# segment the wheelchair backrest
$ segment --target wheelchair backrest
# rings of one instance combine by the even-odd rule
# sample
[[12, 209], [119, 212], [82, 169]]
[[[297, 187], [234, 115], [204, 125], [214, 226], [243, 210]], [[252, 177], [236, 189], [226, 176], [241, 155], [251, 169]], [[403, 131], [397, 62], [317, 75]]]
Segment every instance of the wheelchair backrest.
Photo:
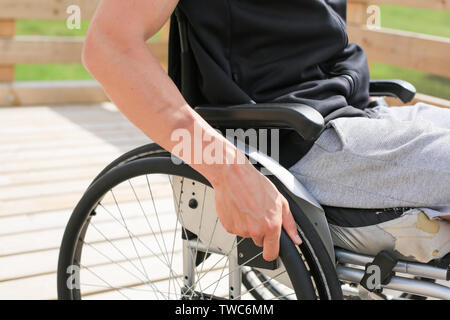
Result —
[[[258, 63], [267, 66], [265, 60], [268, 56], [257, 54], [253, 57], [253, 52], [265, 50], [253, 50], [249, 59], [257, 64], [249, 66], [244, 62], [234, 62], [228, 57], [224, 59], [222, 52], [228, 50], [221, 45], [225, 38], [219, 33], [227, 33], [229, 27], [226, 13], [219, 11], [226, 11], [227, 7], [237, 7], [237, 4], [228, 4], [228, 0], [219, 0], [213, 4], [208, 0], [181, 0], [174, 12], [171, 19], [169, 42], [169, 75], [178, 87], [188, 103], [193, 106], [201, 104], [239, 104], [259, 102], [268, 102], [285, 93], [288, 88], [281, 88], [270, 74], [278, 73], [291, 84], [299, 79], [307, 80], [309, 76], [304, 78], [300, 75], [304, 67], [327, 59], [340, 52], [345, 44], [345, 40], [342, 34], [342, 25], [346, 15], [346, 0], [306, 0], [302, 5], [293, 0], [282, 0], [273, 4], [266, 3], [260, 9], [252, 1], [244, 0], [239, 5], [251, 6], [245, 16], [234, 18], [233, 24], [239, 23], [241, 28], [251, 26], [256, 37], [264, 36], [264, 40], [275, 52], [270, 53], [275, 60], [285, 56], [292, 56], [285, 63], [280, 60], [280, 67], [271, 67], [267, 72], [259, 72]], [[295, 15], [286, 13], [286, 21], [282, 20], [283, 27], [277, 27], [272, 34], [266, 37], [264, 34], [279, 24], [271, 19], [270, 26], [261, 28], [259, 21], [259, 10], [277, 10], [279, 14], [285, 14], [288, 7], [296, 7]], [[281, 33], [292, 46], [292, 52], [287, 54], [286, 49], [280, 48], [273, 42], [274, 33]], [[245, 46], [230, 44], [234, 46], [234, 56], [242, 56], [241, 47], [259, 47], [259, 42], [252, 36], [245, 41]], [[254, 84], [261, 82], [271, 88], [268, 94], [260, 95], [253, 91]], [[239, 29], [229, 36], [233, 39], [241, 37], [243, 31]], [[311, 39], [308, 33], [315, 33], [313, 47], [309, 47]], [[199, 55], [199, 41], [206, 54], [203, 56]], [[296, 32], [298, 26], [302, 27], [306, 31]], [[316, 23], [321, 17], [325, 22]], [[300, 39], [297, 43], [292, 43], [294, 39]], [[302, 13], [306, 7], [309, 13]], [[203, 32], [212, 27], [213, 31]], [[266, 14], [262, 14], [261, 23], [263, 19]], [[306, 20], [300, 23], [295, 21]], [[206, 60], [215, 60], [211, 63]], [[238, 9], [234, 8], [233, 14]]]

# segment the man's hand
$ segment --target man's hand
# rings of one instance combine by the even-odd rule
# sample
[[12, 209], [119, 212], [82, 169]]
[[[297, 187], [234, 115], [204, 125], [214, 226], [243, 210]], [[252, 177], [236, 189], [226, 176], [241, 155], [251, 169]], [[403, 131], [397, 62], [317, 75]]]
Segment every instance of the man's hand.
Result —
[[225, 174], [213, 186], [215, 190], [216, 202], [216, 209], [220, 220], [225, 229], [229, 232], [247, 238], [251, 237], [257, 246], [264, 247], [263, 254], [264, 259], [270, 261], [278, 258], [281, 229], [282, 225], [294, 243], [300, 244], [301, 240], [298, 234], [296, 223], [290, 211], [288, 202], [272, 183], [250, 164], [236, 164], [223, 170]]
[[[171, 140], [171, 136], [174, 131], [181, 128], [186, 130], [194, 137], [194, 127], [199, 127], [211, 138], [211, 142], [229, 146], [228, 150], [237, 151], [234, 146], [216, 131], [189, 106], [175, 85], [148, 48], [145, 41], [157, 32], [170, 16], [179, 0], [104, 0], [100, 4], [92, 21], [83, 50], [83, 64], [102, 85], [108, 95], [126, 117], [154, 141], [170, 152], [177, 143]], [[256, 244], [264, 247], [264, 259], [273, 260], [278, 256], [281, 224], [295, 243], [299, 243], [295, 221], [292, 217], [287, 202], [270, 181], [258, 172], [249, 162], [245, 164], [223, 165], [191, 164], [193, 168], [205, 176], [212, 184], [215, 189], [217, 210], [222, 223], [229, 232], [245, 237], [252, 237]], [[180, 157], [188, 162], [188, 158]]]

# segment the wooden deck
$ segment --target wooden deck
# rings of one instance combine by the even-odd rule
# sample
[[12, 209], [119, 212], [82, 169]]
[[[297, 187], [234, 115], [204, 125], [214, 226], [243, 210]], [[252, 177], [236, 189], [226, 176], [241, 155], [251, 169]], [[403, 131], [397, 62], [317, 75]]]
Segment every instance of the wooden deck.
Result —
[[0, 292], [0, 299], [56, 299], [56, 271], [58, 251], [65, 225], [73, 208], [90, 182], [101, 169], [119, 155], [135, 147], [150, 141], [122, 116], [112, 104], [104, 103], [90, 106], [62, 106], [48, 107], [42, 106], [0, 109]]
[[[72, 211], [94, 177], [109, 163], [123, 153], [151, 141], [136, 128], [110, 103], [88, 105], [14, 107], [0, 108], [0, 299], [57, 299], [56, 274], [59, 249], [65, 228]], [[81, 274], [83, 298], [92, 299], [142, 298], [159, 299], [166, 294], [175, 299], [179, 298], [183, 271], [181, 230], [175, 214], [172, 184], [167, 175], [150, 175], [131, 179], [117, 186], [102, 199], [85, 237], [81, 265], [86, 272]], [[221, 259], [222, 255], [212, 255], [196, 273], [199, 287], [210, 288], [218, 296], [228, 296], [228, 280], [222, 275], [229, 259]], [[165, 264], [161, 240], [172, 247], [171, 263]], [[162, 289], [160, 297], [154, 295], [155, 290], [149, 290], [150, 280], [149, 276]], [[243, 292], [242, 299], [251, 299], [250, 293]], [[154, 212], [162, 213], [156, 220]]]
[[[65, 227], [73, 209], [92, 179], [112, 160], [125, 152], [151, 141], [136, 128], [110, 103], [90, 105], [16, 107], [0, 108], [0, 299], [56, 299], [56, 270], [60, 244]], [[127, 234], [123, 228], [119, 229], [114, 217], [105, 215], [99, 223], [114, 234], [113, 242], [125, 252], [131, 252], [131, 260], [137, 260]], [[144, 218], [137, 207], [130, 211], [131, 217], [129, 227], [148, 244], [155, 246], [152, 236], [147, 230]], [[115, 266], [100, 256], [91, 257], [95, 270], [118, 278], [118, 272], [112, 267], [122, 267], [126, 262], [116, 254]], [[163, 207], [173, 206], [172, 191], [168, 180], [154, 180], [158, 185], [157, 199]], [[126, 295], [133, 298], [147, 289], [134, 279], [124, 277], [116, 280], [122, 286], [131, 286]], [[118, 298], [115, 291], [100, 286], [89, 288], [87, 298], [96, 299]], [[162, 283], [167, 282], [167, 277], [156, 265], [154, 255], [138, 255]], [[173, 224], [168, 222], [172, 217], [166, 215], [161, 221], [163, 226], [161, 233], [168, 239], [175, 239]], [[150, 205], [150, 199], [145, 199], [136, 183], [136, 190], [142, 200], [146, 212]], [[107, 250], [106, 242], [94, 234], [93, 241], [99, 243], [99, 248]], [[179, 244], [174, 255], [178, 266], [182, 266]], [[219, 291], [221, 295], [227, 294], [227, 283], [220, 282]], [[135, 194], [123, 199], [130, 206]], [[219, 277], [219, 268], [207, 276]], [[106, 208], [113, 202], [105, 198]], [[243, 299], [252, 298], [247, 293]], [[207, 261], [214, 268], [214, 261]], [[90, 250], [82, 249], [84, 254]]]

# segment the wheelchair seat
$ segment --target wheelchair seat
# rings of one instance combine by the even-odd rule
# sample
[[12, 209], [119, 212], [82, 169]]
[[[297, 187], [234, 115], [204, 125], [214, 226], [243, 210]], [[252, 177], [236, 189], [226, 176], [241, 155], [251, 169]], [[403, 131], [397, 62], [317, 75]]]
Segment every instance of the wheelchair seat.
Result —
[[[412, 208], [392, 208], [376, 209], [342, 208], [323, 206], [330, 229], [333, 242], [336, 247], [363, 254], [374, 255], [384, 250], [389, 250], [398, 259], [427, 263], [433, 260], [440, 259], [450, 252], [450, 246], [447, 236], [450, 232], [450, 224], [437, 220], [430, 220], [420, 209]], [[314, 141], [324, 129], [324, 121], [320, 114], [309, 106], [297, 104], [281, 104], [265, 103], [263, 104], [248, 104], [232, 106], [199, 106], [195, 108], [198, 113], [212, 125], [220, 129], [225, 128], [289, 128], [295, 131], [306, 141]], [[393, 81], [392, 86], [396, 95], [405, 96], [409, 90], [409, 85], [403, 81]], [[388, 81], [384, 81], [384, 90], [386, 90]], [[404, 85], [404, 92], [397, 90]]]
[[373, 256], [384, 250], [388, 250], [398, 259], [426, 263], [439, 260], [448, 255], [450, 251], [450, 243], [447, 238], [450, 233], [450, 224], [441, 220], [430, 220], [424, 212], [417, 208], [362, 209], [329, 207], [323, 206], [329, 224], [334, 245], [350, 251]]
[[[321, 206], [289, 171], [286, 163], [274, 161], [262, 153], [248, 149], [247, 156], [258, 163], [254, 166], [267, 169], [268, 177], [287, 200], [303, 241], [300, 246], [295, 246], [283, 229], [281, 234], [279, 259], [269, 263], [261, 258], [262, 250], [249, 239], [243, 239], [227, 232], [220, 223], [215, 208], [214, 190], [206, 179], [186, 164], [174, 162], [171, 153], [153, 143], [129, 151], [110, 163], [93, 181], [75, 208], [64, 233], [58, 264], [58, 295], [60, 299], [80, 299], [93, 294], [93, 290], [109, 291], [125, 298], [146, 296], [152, 299], [238, 299], [251, 297], [257, 299], [342, 299], [344, 288], [350, 284], [352, 291], [361, 284], [365, 266], [374, 261], [383, 249], [394, 253], [398, 259], [389, 272], [407, 273], [409, 277], [425, 278], [425, 282], [394, 275], [383, 287], [400, 292], [446, 299], [450, 298], [450, 289], [427, 280], [449, 280], [448, 254], [449, 244], [445, 238], [450, 226], [428, 219], [420, 209], [404, 208], [372, 210]], [[288, 103], [272, 99], [253, 99], [246, 95], [241, 99], [231, 99], [233, 90], [225, 85], [230, 83], [235, 94], [241, 93], [237, 74], [214, 73], [214, 66], [201, 66], [211, 79], [202, 78], [197, 62], [206, 60], [199, 56], [193, 57], [188, 40], [199, 36], [186, 28], [190, 23], [177, 8], [171, 20], [169, 44], [169, 75], [187, 101], [209, 124], [219, 129], [235, 128], [254, 129], [278, 128], [294, 134], [307, 144], [313, 144], [326, 127], [323, 115], [306, 103]], [[399, 80], [378, 80], [361, 82], [365, 105], [372, 108], [378, 101], [369, 102], [369, 96], [394, 96], [407, 103], [414, 97], [415, 89], [409, 83]], [[355, 90], [352, 76], [343, 74], [333, 80], [352, 90], [346, 93], [351, 97]], [[211, 92], [200, 92], [213, 83], [214, 99], [207, 99]], [[407, 261], [427, 262], [442, 260], [436, 267]], [[221, 3], [205, 0], [201, 9], [207, 11], [207, 6]], [[340, 104], [335, 109], [352, 103], [338, 97]], [[311, 1], [313, 5], [326, 5], [322, 2]], [[81, 284], [78, 278], [89, 280]], [[206, 18], [197, 12], [194, 16]], [[346, 10], [339, 10], [343, 17]], [[75, 277], [71, 272], [83, 275]]]

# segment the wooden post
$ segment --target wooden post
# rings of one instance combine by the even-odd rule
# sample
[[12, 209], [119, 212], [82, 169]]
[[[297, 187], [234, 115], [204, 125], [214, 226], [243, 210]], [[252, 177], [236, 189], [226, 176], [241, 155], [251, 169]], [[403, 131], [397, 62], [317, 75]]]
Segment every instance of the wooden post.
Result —
[[[347, 5], [348, 5], [347, 10], [347, 25], [362, 27], [367, 25], [368, 14], [367, 13], [367, 9], [370, 4], [366, 2], [348, 2]], [[369, 64], [369, 68], [372, 69], [372, 65], [370, 61], [367, 63]]]
[[363, 2], [348, 2], [347, 19], [347, 23], [351, 25], [360, 25], [358, 26], [366, 25], [368, 16], [367, 14], [367, 10], [368, 4]]
[[[170, 29], [170, 18], [164, 25], [161, 30], [161, 41], [167, 44], [168, 44]], [[160, 59], [160, 62], [165, 70], [167, 71], [168, 69], [168, 47], [167, 45], [166, 52], [167, 50], [166, 55], [163, 60], [162, 62]]]
[[161, 40], [166, 41], [170, 40], [169, 39], [170, 25], [170, 18], [164, 25], [161, 29]]
[[[12, 38], [15, 34], [15, 20], [11, 19], [0, 19], [0, 37]], [[14, 80], [14, 65], [2, 65], [0, 61], [0, 82], [13, 82]]]

